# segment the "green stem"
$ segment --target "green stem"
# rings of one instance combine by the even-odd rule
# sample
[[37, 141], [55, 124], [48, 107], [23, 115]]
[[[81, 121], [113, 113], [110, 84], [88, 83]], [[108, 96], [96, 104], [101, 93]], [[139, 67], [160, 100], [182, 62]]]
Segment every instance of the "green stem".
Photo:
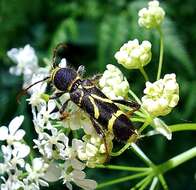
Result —
[[137, 174], [124, 177], [116, 179], [106, 182], [102, 183], [98, 185], [97, 189], [112, 185], [123, 182], [134, 179], [139, 178], [140, 178], [147, 175], [148, 173], [149, 172], [145, 172]]
[[76, 130], [74, 130], [72, 131], [74, 138], [79, 138], [78, 134]]
[[169, 127], [172, 132], [182, 131], [189, 130], [196, 130], [196, 123], [189, 124], [185, 123], [186, 124], [180, 124], [170, 125]]
[[134, 190], [140, 187], [141, 186], [145, 183], [147, 182], [145, 181], [148, 181], [151, 176], [148, 176], [146, 177], [139, 182], [132, 188], [130, 189], [133, 190]]
[[124, 166], [110, 165], [97, 165], [96, 168], [101, 168], [115, 170], [127, 171], [131, 171], [140, 172], [149, 170], [149, 168], [145, 167], [134, 167]]
[[164, 46], [163, 39], [163, 34], [161, 28], [156, 29], [158, 30], [160, 37], [160, 50], [159, 63], [157, 75], [157, 80], [159, 80], [160, 79], [162, 67], [163, 61]]
[[143, 190], [148, 186], [152, 179], [152, 176], [148, 176], [148, 178], [146, 180], [138, 190]]
[[153, 163], [144, 153], [135, 143], [131, 143], [131, 145], [132, 149], [137, 156], [141, 159], [148, 165], [153, 168], [156, 166], [153, 164]]
[[141, 105], [142, 102], [140, 100], [134, 92], [130, 89], [129, 88], [129, 93], [136, 101], [138, 103]]
[[149, 190], [155, 190], [156, 187], [158, 182], [158, 178], [156, 177], [154, 177]]
[[140, 135], [142, 131], [151, 123], [151, 119], [147, 119], [143, 124], [138, 131], [138, 132]]
[[149, 81], [149, 80], [148, 76], [143, 67], [140, 67], [139, 69], [145, 79], [146, 82]]
[[161, 184], [164, 190], [168, 190], [168, 187], [166, 182], [162, 174], [159, 174], [158, 177]]
[[[196, 129], [196, 125], [195, 123], [191, 124], [183, 123], [185, 124], [180, 124], [170, 125], [169, 128], [171, 131], [172, 132], [187, 131], [192, 131], [190, 130], [195, 131]], [[141, 135], [140, 138], [148, 137], [156, 135], [157, 135], [161, 134], [157, 131], [154, 130], [150, 131], [144, 135]]]
[[146, 114], [140, 111], [136, 111], [135, 113], [134, 111], [134, 114], [141, 117], [142, 118], [146, 118]]
[[172, 169], [189, 160], [195, 157], [196, 157], [196, 147], [194, 147], [174, 157], [167, 161], [162, 164], [161, 163], [158, 167], [157, 165], [157, 171], [159, 171], [159, 173], [163, 173], [162, 174]]

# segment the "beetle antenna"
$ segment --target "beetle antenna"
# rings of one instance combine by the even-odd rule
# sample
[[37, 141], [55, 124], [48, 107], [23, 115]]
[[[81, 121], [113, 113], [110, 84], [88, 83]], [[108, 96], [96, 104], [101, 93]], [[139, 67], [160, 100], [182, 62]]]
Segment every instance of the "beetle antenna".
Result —
[[19, 100], [22, 96], [26, 94], [29, 89], [35, 85], [46, 80], [50, 78], [49, 76], [45, 78], [34, 83], [30, 85], [24, 89], [21, 90], [19, 94], [18, 94], [16, 98], [18, 103], [21, 102]]

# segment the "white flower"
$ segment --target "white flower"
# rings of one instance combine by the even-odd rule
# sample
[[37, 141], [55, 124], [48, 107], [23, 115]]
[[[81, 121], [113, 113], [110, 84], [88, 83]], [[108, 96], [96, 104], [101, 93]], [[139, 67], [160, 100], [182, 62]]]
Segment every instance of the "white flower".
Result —
[[54, 100], [49, 100], [47, 104], [44, 102], [45, 103], [41, 105], [40, 111], [39, 111], [37, 116], [39, 120], [43, 120], [43, 121], [46, 125], [49, 121], [49, 119], [57, 119], [59, 117], [59, 113], [57, 112], [53, 112], [56, 107], [56, 104]]
[[[29, 91], [31, 95], [31, 97], [26, 100], [30, 102], [28, 103], [32, 105], [32, 107], [38, 106], [37, 107], [39, 108], [40, 105], [45, 103], [44, 99], [42, 97], [44, 92], [45, 92], [47, 85], [47, 83], [45, 82], [41, 83], [39, 83], [32, 87]], [[43, 78], [43, 76], [37, 75], [33, 75], [31, 82], [33, 84], [38, 81], [42, 80]]]
[[113, 99], [122, 99], [125, 97], [127, 97], [129, 88], [129, 84], [126, 79], [124, 75], [122, 73], [116, 66], [109, 64], [106, 66], [107, 70], [105, 71], [104, 71], [103, 75], [99, 81], [99, 85], [102, 91], [108, 98]]
[[141, 9], [138, 14], [139, 18], [138, 23], [139, 25], [148, 29], [153, 28], [155, 28], [159, 26], [162, 22], [164, 18], [165, 14], [164, 10], [160, 7], [159, 6], [159, 2], [157, 0], [153, 0], [148, 3], [148, 9], [146, 8]]
[[[25, 78], [25, 75], [24, 78], [24, 88], [28, 87], [28, 86], [33, 84], [44, 79], [45, 78], [49, 76], [49, 68], [45, 68], [39, 67], [36, 71], [36, 72], [31, 75], [30, 80]], [[28, 93], [32, 95], [33, 94], [39, 90], [40, 90], [40, 94], [41, 92], [44, 93], [45, 91], [47, 86], [47, 82], [46, 81], [42, 81], [44, 82], [41, 82], [31, 87], [28, 91]]]
[[94, 180], [86, 179], [85, 180], [86, 174], [82, 171], [85, 167], [85, 165], [79, 161], [75, 159], [71, 160], [67, 160], [64, 165], [64, 168], [62, 172], [61, 178], [63, 179], [63, 183], [65, 183], [68, 188], [68, 189], [72, 190], [72, 186], [70, 182], [73, 182], [77, 185], [85, 190], [92, 190], [96, 188], [97, 184]]
[[19, 129], [19, 128], [21, 125], [24, 119], [24, 116], [18, 116], [13, 119], [12, 120], [8, 126], [8, 128], [5, 126], [0, 127], [0, 141], [8, 140], [7, 141], [8, 144], [12, 144], [13, 142], [22, 140], [25, 134], [25, 131], [23, 129]]
[[146, 82], [146, 87], [144, 90], [144, 94], [145, 94], [142, 98], [142, 105], [148, 112], [154, 116], [163, 116], [171, 112], [172, 108], [176, 106], [179, 100], [179, 87], [177, 82], [176, 81], [176, 75], [174, 74], [166, 74], [163, 79], [161, 79], [153, 83], [149, 82]]
[[[82, 110], [74, 103], [70, 101], [69, 102], [65, 110], [63, 111], [67, 114], [65, 119], [64, 117], [61, 124], [66, 128], [70, 128], [72, 130], [76, 130], [82, 128], [84, 129], [85, 133], [87, 133], [88, 134], [93, 132], [94, 130], [92, 123], [86, 113]], [[65, 93], [64, 95], [60, 97], [60, 101], [62, 104], [67, 101], [66, 100], [70, 98], [69, 95], [70, 94]]]
[[21, 166], [19, 167], [24, 167], [25, 162], [23, 158], [24, 158], [29, 154], [30, 150], [29, 146], [26, 145], [19, 142], [14, 142], [12, 146], [8, 145], [9, 146], [2, 145], [1, 149], [2, 149], [3, 156], [4, 160], [4, 168], [5, 170], [2, 172], [8, 172], [8, 170], [15, 170], [17, 169], [17, 165]]
[[32, 167], [31, 165], [27, 163], [25, 167], [26, 171], [28, 172], [28, 176], [24, 180], [26, 184], [27, 182], [31, 184], [32, 183], [34, 183], [34, 187], [35, 186], [39, 187], [39, 185], [44, 186], [48, 186], [48, 183], [46, 182], [42, 179], [45, 174], [45, 172], [46, 172], [49, 165], [47, 163], [46, 164], [42, 158], [34, 158], [32, 162]]
[[38, 67], [38, 60], [34, 50], [30, 45], [26, 45], [24, 48], [20, 48], [18, 49], [14, 48], [7, 52], [8, 57], [18, 65], [10, 68], [10, 73], [12, 74], [19, 75], [23, 74], [25, 75], [29, 75], [31, 76]]
[[47, 157], [49, 159], [53, 158], [57, 159], [61, 158], [62, 159], [66, 159], [67, 155], [68, 141], [69, 140], [67, 136], [65, 136], [65, 134], [59, 132], [56, 128], [52, 128], [50, 132], [51, 132], [50, 136], [48, 133], [44, 132], [45, 133], [40, 133], [39, 136], [38, 140], [36, 139], [34, 139], [34, 143], [36, 144], [35, 148], [38, 148], [40, 153]]
[[93, 135], [97, 134], [97, 133], [93, 125], [92, 124], [92, 123], [89, 117], [85, 114], [85, 117], [82, 118], [80, 122], [83, 129], [85, 133], [85, 134], [93, 136]]
[[[30, 149], [28, 145], [23, 144], [19, 142], [15, 142], [13, 145], [14, 148], [12, 154], [13, 155], [12, 164], [14, 164], [18, 163], [30, 153]], [[22, 168], [22, 165], [21, 166]]]
[[23, 182], [19, 180], [17, 175], [9, 175], [8, 179], [6, 179], [3, 177], [0, 178], [2, 179], [4, 183], [1, 184], [1, 190], [17, 190], [23, 187], [24, 186]]
[[43, 177], [43, 179], [49, 182], [54, 182], [59, 180], [61, 175], [62, 170], [59, 166], [58, 163], [52, 162], [51, 162], [48, 167]]
[[[80, 128], [81, 128], [81, 120], [83, 113], [82, 111], [77, 105], [70, 101], [67, 106], [68, 107], [64, 110], [64, 114], [65, 113], [67, 114], [65, 118], [63, 118], [62, 123], [65, 128], [70, 128], [72, 130], [76, 130]], [[67, 100], [64, 98], [66, 95], [62, 97], [61, 96], [60, 100], [62, 103], [62, 104]]]
[[131, 40], [124, 44], [120, 49], [115, 55], [116, 60], [117, 58], [118, 63], [123, 65], [125, 68], [130, 69], [137, 69], [143, 67], [149, 63], [151, 59], [152, 54], [151, 51], [151, 43], [148, 41], [144, 41], [140, 44], [139, 45], [139, 41], [136, 39], [132, 40], [131, 42]]

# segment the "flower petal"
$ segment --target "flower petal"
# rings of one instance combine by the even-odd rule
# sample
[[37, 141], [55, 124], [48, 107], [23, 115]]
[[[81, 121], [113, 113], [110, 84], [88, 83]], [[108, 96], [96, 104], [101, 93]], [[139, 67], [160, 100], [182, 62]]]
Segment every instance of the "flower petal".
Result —
[[22, 129], [18, 129], [20, 130], [16, 131], [15, 135], [13, 136], [15, 136], [15, 140], [19, 141], [22, 140], [25, 134], [25, 131]]
[[88, 179], [84, 179], [82, 180], [78, 180], [74, 182], [80, 187], [82, 187], [82, 189], [87, 190], [92, 190], [96, 189], [97, 185], [97, 182], [93, 180]]
[[51, 163], [46, 172], [44, 176], [43, 177], [46, 181], [53, 182], [58, 181], [61, 175], [61, 170], [60, 166], [59, 168], [57, 164], [53, 163]]
[[0, 126], [0, 140], [3, 141], [7, 139], [8, 135], [8, 128], [6, 126], [2, 126], [1, 128]]
[[78, 160], [76, 159], [72, 159], [74, 160], [71, 160], [72, 167], [77, 170], [83, 170], [85, 168], [85, 164], [84, 164]]
[[172, 138], [172, 133], [170, 129], [164, 122], [165, 121], [160, 120], [162, 119], [156, 118], [153, 120], [152, 126], [154, 126], [156, 130], [164, 136], [169, 140], [173, 139]]
[[14, 142], [13, 146], [14, 145], [13, 155], [19, 157], [17, 158], [22, 158], [26, 157], [29, 153], [30, 151], [30, 147], [26, 145], [19, 142]]
[[34, 158], [32, 164], [34, 170], [37, 171], [41, 170], [44, 164], [44, 161], [40, 158]]
[[54, 100], [49, 100], [48, 103], [48, 112], [51, 113], [54, 109], [56, 106], [56, 104]]
[[24, 116], [22, 115], [20, 116], [18, 116], [13, 119], [12, 120], [10, 123], [8, 127], [11, 135], [15, 134], [15, 133], [17, 130], [21, 125], [24, 119]]

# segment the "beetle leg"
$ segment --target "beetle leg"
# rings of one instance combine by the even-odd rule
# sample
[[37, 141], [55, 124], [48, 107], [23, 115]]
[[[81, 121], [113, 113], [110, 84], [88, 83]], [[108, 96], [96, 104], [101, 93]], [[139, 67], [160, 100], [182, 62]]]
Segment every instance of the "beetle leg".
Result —
[[141, 105], [134, 101], [119, 100], [112, 100], [113, 102], [119, 104], [132, 108], [133, 109], [129, 111], [126, 113], [129, 117], [130, 116], [136, 111], [139, 110], [140, 106]]
[[59, 111], [61, 115], [63, 112], [64, 112], [67, 107], [68, 103], [70, 100], [71, 99], [69, 99], [65, 101]]
[[68, 116], [69, 118], [69, 112], [66, 112], [65, 109], [67, 108], [68, 102], [71, 100], [69, 99], [65, 101], [59, 110], [59, 112], [61, 116], [60, 115], [60, 120], [63, 120], [67, 118]]
[[97, 74], [95, 75], [90, 79], [92, 83], [97, 84], [100, 79], [103, 75], [101, 74]]
[[109, 159], [109, 153], [107, 144], [106, 137], [103, 130], [100, 125], [94, 118], [90, 117], [92, 123], [98, 135], [102, 135], [101, 136], [103, 139], [106, 151], [107, 156], [106, 161], [106, 163]]
[[56, 99], [62, 96], [65, 92], [57, 92], [55, 93], [48, 98], [50, 99]]

